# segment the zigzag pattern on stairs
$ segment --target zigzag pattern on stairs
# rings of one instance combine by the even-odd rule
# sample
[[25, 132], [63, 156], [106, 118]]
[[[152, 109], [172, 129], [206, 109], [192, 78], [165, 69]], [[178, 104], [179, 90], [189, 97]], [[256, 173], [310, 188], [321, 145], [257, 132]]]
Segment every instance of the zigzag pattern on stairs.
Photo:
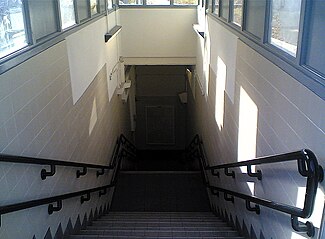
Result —
[[236, 231], [220, 219], [215, 216], [210, 212], [110, 212], [110, 213], [95, 221], [87, 229], [81, 230], [78, 234], [70, 236], [71, 239], [95, 239], [122, 238], [177, 238], [182, 239], [186, 238], [191, 239], [203, 238], [228, 239], [243, 239]]

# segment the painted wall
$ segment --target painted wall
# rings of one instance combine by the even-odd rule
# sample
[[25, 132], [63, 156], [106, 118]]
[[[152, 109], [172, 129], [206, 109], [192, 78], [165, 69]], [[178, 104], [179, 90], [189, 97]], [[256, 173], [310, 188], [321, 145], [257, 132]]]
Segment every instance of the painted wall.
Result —
[[[289, 75], [243, 43], [234, 35], [224, 28], [212, 18], [208, 17], [208, 34], [209, 38], [206, 42], [210, 43], [205, 52], [201, 53], [203, 59], [208, 53], [208, 60], [199, 62], [199, 68], [203, 69], [199, 77], [205, 84], [205, 96], [202, 95], [198, 85], [195, 89], [195, 97], [190, 97], [188, 106], [190, 130], [191, 134], [197, 133], [201, 134], [210, 164], [217, 164], [235, 162], [261, 156], [299, 150], [303, 148], [310, 148], [316, 155], [321, 165], [325, 165], [325, 150], [322, 142], [325, 142], [325, 102]], [[215, 184], [222, 187], [226, 185], [231, 189], [288, 204], [301, 207], [304, 197], [305, 180], [296, 172], [297, 167], [294, 163], [262, 166], [263, 177], [262, 181], [250, 179], [244, 171], [238, 170], [236, 174], [236, 181], [222, 175], [219, 180], [215, 178], [211, 179]], [[257, 234], [264, 233], [265, 238], [292, 239], [302, 237], [292, 231], [290, 220], [290, 216], [261, 207], [261, 216], [248, 212], [245, 208], [245, 202], [239, 199], [235, 200], [235, 204], [229, 203], [215, 197], [215, 204], [224, 209], [241, 223], [245, 220], [248, 227], [252, 226]], [[322, 187], [318, 192], [314, 213], [311, 220], [318, 229], [320, 225], [324, 196]], [[198, 51], [204, 48], [198, 43]], [[252, 182], [247, 185], [246, 180]]]
[[126, 62], [131, 65], [138, 65], [157, 64], [170, 65], [179, 64], [177, 65], [195, 64], [195, 47], [196, 41], [195, 34], [192, 28], [192, 24], [196, 22], [196, 9], [166, 9], [159, 8], [155, 9], [119, 9], [119, 24], [122, 25], [121, 39], [122, 51], [122, 56], [126, 58]]
[[[108, 164], [117, 136], [122, 132], [127, 132], [129, 128], [128, 106], [122, 102], [116, 94], [109, 96], [110, 88], [107, 71], [113, 67], [110, 62], [97, 65], [89, 65], [92, 75], [86, 74], [89, 78], [85, 79], [89, 84], [84, 91], [78, 101], [74, 104], [73, 99], [72, 84], [79, 81], [71, 78], [75, 75], [70, 75], [69, 44], [64, 40], [0, 76], [0, 153], [11, 154], [106, 165]], [[106, 185], [109, 180], [110, 174], [97, 178], [95, 170], [90, 170], [86, 176], [76, 179], [76, 168], [70, 168], [58, 167], [55, 176], [42, 181], [40, 177], [40, 170], [44, 167], [22, 164], [0, 163], [0, 204], [5, 205], [32, 199], [42, 198], [85, 189]], [[90, 212], [104, 206], [112, 195], [99, 198], [97, 194], [92, 194], [91, 201], [81, 205], [79, 197], [63, 201], [63, 210], [50, 216], [47, 212], [47, 205], [1, 216], [0, 238], [6, 239], [25, 238], [43, 238], [49, 227], [52, 237], [61, 223], [62, 231], [66, 229], [69, 219], [74, 226], [79, 215], [81, 222], [85, 215], [89, 216]], [[98, 32], [98, 24], [102, 25], [102, 19], [89, 25], [88, 33]], [[95, 49], [86, 48], [87, 42], [81, 41], [79, 47], [83, 49], [86, 54]], [[116, 54], [112, 55], [108, 51], [106, 57], [116, 59]], [[104, 43], [104, 31], [101, 38]]]

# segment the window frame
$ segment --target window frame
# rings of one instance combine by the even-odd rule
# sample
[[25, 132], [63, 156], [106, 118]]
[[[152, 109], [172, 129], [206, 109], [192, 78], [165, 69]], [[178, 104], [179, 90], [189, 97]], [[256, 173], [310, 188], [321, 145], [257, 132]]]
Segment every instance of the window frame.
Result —
[[300, 18], [298, 39], [296, 56], [295, 57], [284, 50], [270, 43], [269, 39], [271, 27], [271, 1], [266, 0], [263, 30], [263, 34], [262, 37], [255, 36], [254, 34], [249, 32], [246, 28], [246, 20], [248, 8], [247, 5], [248, 0], [244, 0], [243, 8], [242, 25], [241, 29], [237, 24], [232, 23], [232, 19], [227, 21], [222, 17], [220, 15], [222, 5], [219, 3], [219, 14], [217, 15], [214, 10], [214, 2], [212, 9], [206, 14], [218, 22], [239, 37], [240, 40], [251, 47], [273, 63], [282, 69], [312, 91], [322, 99], [325, 100], [325, 73], [320, 72], [306, 64], [306, 55], [305, 50], [307, 49], [308, 37], [308, 24], [309, 24], [312, 5], [308, 0], [302, 0]]
[[294, 56], [285, 50], [271, 43], [272, 25], [271, 26], [272, 18], [272, 2], [273, 0], [270, 1], [267, 1], [267, 11], [265, 16], [269, 16], [267, 23], [268, 25], [264, 27], [266, 28], [267, 26], [267, 31], [264, 32], [265, 36], [264, 34], [265, 43], [270, 49], [278, 54], [284, 55], [282, 56], [288, 59], [287, 60], [295, 62], [296, 62], [298, 65], [300, 60], [301, 54], [298, 55], [298, 51], [301, 51], [301, 39], [302, 41], [301, 35], [304, 30], [303, 27], [305, 23], [306, 1], [305, 0], [301, 0], [301, 6], [299, 24], [299, 30], [297, 42], [297, 50], [295, 56]]
[[142, 4], [121, 4], [117, 3], [118, 8], [196, 8], [196, 7], [201, 5], [204, 1], [200, 2], [200, 0], [196, 0], [196, 4], [175, 4], [174, 1], [176, 0], [170, 0], [170, 4], [162, 5], [156, 4], [158, 5], [151, 4], [147, 4], [147, 0], [142, 0]]
[[[231, 0], [219, 0], [219, 18], [223, 21], [227, 23], [230, 23], [231, 15]], [[228, 16], [226, 19], [223, 15], [222, 17], [223, 4], [222, 6], [223, 1], [228, 1], [229, 4], [228, 9]], [[227, 12], [226, 10], [225, 12]]]
[[246, 1], [244, 0], [242, 0], [242, 8], [241, 12], [242, 10], [241, 20], [240, 24], [239, 24], [234, 21], [235, 13], [235, 0], [230, 0], [230, 8], [229, 6], [230, 14], [229, 12], [230, 20], [231, 24], [233, 24], [235, 28], [236, 27], [241, 29], [243, 25], [244, 6]]
[[[88, 14], [91, 16], [81, 22], [80, 21], [77, 10], [77, 0], [73, 0], [74, 2], [74, 9], [76, 24], [73, 25], [62, 30], [62, 22], [60, 9], [59, 0], [55, 0], [55, 16], [57, 28], [57, 31], [51, 34], [45, 36], [41, 38], [36, 41], [32, 33], [35, 29], [33, 27], [31, 19], [30, 10], [31, 5], [30, 5], [29, 1], [23, 1], [22, 4], [26, 38], [26, 46], [23, 47], [0, 58], [0, 75], [29, 59], [50, 47], [65, 39], [69, 35], [85, 27], [101, 18], [117, 10], [114, 6], [114, 2], [112, 1], [113, 9], [107, 9], [107, 0], [105, 0], [105, 10], [96, 14], [92, 16], [90, 14], [90, 6], [88, 9]], [[86, 0], [89, 7], [90, 5], [90, 0]]]
[[77, 18], [76, 7], [75, 0], [73, 0], [74, 11], [75, 23], [72, 25], [68, 27], [64, 28], [61, 26], [63, 25], [62, 22], [62, 17], [60, 7], [60, 3], [61, 5], [60, 1], [62, 0], [58, 0], [57, 2], [58, 6], [58, 18], [60, 19], [58, 19], [60, 26], [59, 24], [60, 32], [71, 29], [72, 28], [77, 25]]

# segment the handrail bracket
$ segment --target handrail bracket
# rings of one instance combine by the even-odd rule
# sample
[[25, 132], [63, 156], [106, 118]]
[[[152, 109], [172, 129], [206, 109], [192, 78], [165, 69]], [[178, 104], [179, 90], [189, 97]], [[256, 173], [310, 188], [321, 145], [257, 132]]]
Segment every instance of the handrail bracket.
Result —
[[80, 199], [81, 204], [83, 204], [85, 202], [90, 200], [90, 193], [87, 193], [86, 196], [82, 195]]
[[309, 221], [305, 222], [307, 223], [299, 222], [299, 221], [297, 216], [293, 216], [292, 214], [291, 219], [292, 228], [297, 232], [300, 233], [308, 233], [306, 234], [310, 237], [313, 237], [315, 234], [315, 228], [313, 224]]
[[99, 197], [106, 195], [107, 191], [106, 187], [103, 191], [99, 191]]
[[231, 176], [229, 177], [235, 178], [235, 173], [236, 172], [232, 171], [230, 173], [229, 168], [225, 168], [224, 171], [224, 172], [226, 176]]
[[260, 213], [260, 206], [257, 204], [254, 205], [256, 206], [252, 206], [250, 201], [248, 200], [246, 200], [246, 209], [249, 211], [255, 212], [258, 216]]
[[62, 200], [58, 200], [57, 202], [56, 200], [56, 206], [52, 205], [54, 204], [49, 204], [48, 209], [48, 214], [50, 215], [54, 213], [52, 212], [60, 211], [62, 208]]
[[105, 170], [103, 167], [101, 170], [96, 172], [96, 176], [98, 177], [102, 175], [104, 175], [105, 171]]
[[219, 197], [219, 191], [213, 188], [210, 188], [210, 191], [212, 195], [217, 195], [215, 196]]
[[252, 165], [247, 165], [247, 174], [251, 177], [255, 177], [259, 180], [262, 180], [262, 174], [261, 170], [257, 170], [254, 174], [252, 171]]
[[82, 172], [81, 170], [77, 170], [76, 175], [77, 178], [80, 178], [78, 177], [83, 176], [87, 174], [87, 167], [83, 167]]
[[41, 179], [44, 180], [48, 177], [54, 176], [54, 175], [56, 172], [56, 166], [53, 164], [51, 164], [50, 167], [50, 171], [46, 171], [46, 169], [42, 169], [41, 172]]
[[234, 203], [234, 196], [232, 195], [230, 195], [226, 193], [224, 193], [224, 199], [225, 201], [229, 201], [233, 203]]
[[216, 169], [211, 169], [211, 174], [214, 176], [218, 176], [216, 177], [220, 178], [220, 174], [217, 170], [216, 172]]

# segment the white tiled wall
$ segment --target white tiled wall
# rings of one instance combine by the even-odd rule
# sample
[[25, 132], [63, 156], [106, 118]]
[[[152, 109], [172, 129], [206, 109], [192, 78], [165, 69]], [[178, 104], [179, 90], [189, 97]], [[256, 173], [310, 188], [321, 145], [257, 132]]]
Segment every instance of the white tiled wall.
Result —
[[[238, 140], [240, 116], [240, 92], [242, 87], [246, 92], [248, 96], [258, 109], [256, 144], [256, 156], [261, 156], [299, 150], [303, 148], [309, 148], [315, 153], [320, 164], [325, 165], [325, 151], [324, 147], [325, 137], [325, 102], [289, 75], [255, 51], [237, 39], [234, 44], [236, 37], [216, 22], [209, 18], [210, 54], [210, 74], [208, 79], [209, 91], [204, 97], [196, 90], [196, 98], [189, 101], [191, 116], [190, 120], [196, 129], [193, 133], [197, 132], [202, 135], [206, 151], [211, 164], [216, 164], [234, 162], [238, 161]], [[298, 193], [298, 187], [305, 187], [305, 180], [296, 172], [297, 166], [293, 163], [262, 166], [263, 176], [263, 181], [253, 180], [255, 184], [255, 195], [296, 206], [304, 194]], [[252, 224], [258, 236], [262, 230], [266, 238], [290, 239], [300, 237], [291, 231], [290, 216], [267, 209], [262, 208], [260, 217], [245, 210], [245, 202], [237, 199], [235, 205], [216, 198], [217, 203], [235, 217], [238, 216], [240, 223], [244, 219], [248, 225]], [[235, 53], [236, 61], [235, 66], [223, 57], [227, 66], [227, 81], [235, 80], [234, 99], [225, 92], [224, 96], [224, 126], [219, 130], [215, 117], [215, 103], [217, 91], [218, 81], [218, 68], [216, 59], [226, 52], [219, 50], [230, 48], [237, 49]], [[250, 193], [246, 182], [248, 176], [237, 171], [237, 180], [225, 177], [211, 179], [217, 184], [224, 187], [226, 186], [246, 193]], [[321, 212], [324, 204], [323, 199], [316, 202], [315, 213]], [[319, 220], [317, 216], [310, 219], [319, 229]], [[323, 198], [322, 192], [317, 195]], [[230, 40], [224, 41], [227, 37]]]
[[[109, 161], [117, 136], [126, 129], [126, 122], [129, 118], [126, 114], [128, 108], [115, 94], [109, 102], [108, 93], [106, 65], [103, 66], [77, 103], [73, 104], [71, 88], [71, 83], [66, 41], [59, 43], [0, 76], [0, 149], [1, 153], [89, 163], [107, 165]], [[110, 174], [96, 178], [96, 170], [89, 170], [88, 174], [77, 180], [76, 175], [76, 168], [57, 167], [57, 172], [54, 176], [42, 181], [40, 177], [41, 166], [6, 163], [0, 163], [0, 205], [6, 205], [33, 199], [42, 198], [95, 187], [108, 184]], [[74, 198], [63, 202], [63, 210], [50, 216], [47, 213], [47, 205], [4, 215], [1, 216], [0, 239], [32, 238], [34, 234], [38, 238], [43, 238], [50, 226], [52, 235], [54, 235], [60, 222], [64, 231], [70, 217], [74, 225], [78, 215], [83, 219], [85, 213], [89, 214], [91, 209], [104, 205], [108, 200], [108, 196], [100, 198], [94, 193], [90, 202], [79, 204], [80, 198]], [[90, 135], [89, 128], [94, 99], [96, 103], [97, 120]]]

